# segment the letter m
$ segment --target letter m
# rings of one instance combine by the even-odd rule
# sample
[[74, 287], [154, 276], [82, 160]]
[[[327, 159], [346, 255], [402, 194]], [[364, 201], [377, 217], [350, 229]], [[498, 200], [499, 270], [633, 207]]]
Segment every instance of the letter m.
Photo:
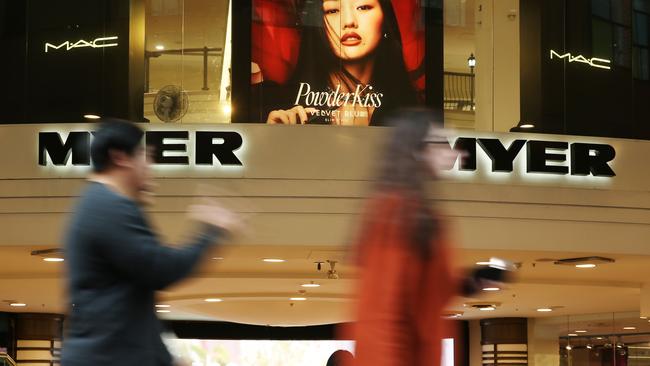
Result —
[[61, 138], [59, 132], [39, 132], [39, 165], [45, 166], [47, 163], [46, 153], [49, 155], [53, 165], [66, 165], [71, 156], [73, 165], [90, 165], [90, 132], [70, 132], [65, 142]]
[[67, 51], [68, 50], [70, 49], [69, 45], [69, 41], [66, 41], [57, 46], [50, 43], [45, 43], [45, 52], [47, 53], [49, 48], [58, 49], [59, 49], [65, 46]]
[[566, 53], [562, 55], [561, 55], [553, 50], [550, 50], [550, 58], [553, 59], [554, 57], [554, 56], [561, 59], [568, 58], [571, 60], [571, 53]]

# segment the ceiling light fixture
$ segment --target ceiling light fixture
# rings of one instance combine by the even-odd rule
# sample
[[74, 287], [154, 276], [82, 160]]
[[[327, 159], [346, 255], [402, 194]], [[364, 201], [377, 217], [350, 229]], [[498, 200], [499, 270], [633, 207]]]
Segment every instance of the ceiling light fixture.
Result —
[[500, 288], [496, 287], [487, 287], [482, 289], [484, 291], [500, 291]]
[[309, 282], [311, 283], [305, 283], [301, 285], [301, 287], [308, 288], [316, 288], [321, 286], [320, 284], [314, 283], [314, 281]]
[[42, 259], [44, 260], [42, 261], [49, 262], [63, 262], [64, 260], [64, 258], [54, 257], [47, 257]]
[[86, 119], [92, 120], [96, 120], [102, 118], [98, 115], [92, 114], [85, 114], [82, 116]]
[[572, 348], [570, 345], [568, 345], [565, 347], [567, 351], [568, 349], [569, 351], [573, 349]]
[[477, 264], [475, 265], [486, 266], [491, 264], [491, 262], [489, 261], [480, 261], [475, 263]]
[[157, 313], [169, 313], [172, 311], [168, 310], [156, 310]]
[[10, 303], [10, 306], [15, 307], [25, 307], [28, 306], [24, 303]]
[[274, 258], [266, 258], [262, 260], [267, 263], [282, 263], [286, 261], [284, 259]]
[[577, 268], [595, 268], [596, 266], [597, 265], [592, 263], [589, 263], [585, 264], [578, 264], [574, 266]]
[[602, 340], [605, 338], [601, 337], [596, 337], [597, 340]]
[[305, 301], [308, 300], [304, 297], [291, 297], [290, 300], [293, 301]]
[[164, 45], [159, 45], [161, 44], [155, 46], [155, 48], [156, 50], [161, 51], [165, 49]]
[[164, 304], [156, 304], [155, 307], [158, 308], [170, 308], [171, 306], [172, 305]]
[[485, 307], [479, 307], [479, 310], [482, 311], [494, 311], [496, 308], [493, 306], [487, 306]]
[[644, 320], [649, 318], [645, 316], [640, 316], [640, 319], [644, 319]]
[[216, 261], [220, 260], [222, 260], [225, 258], [221, 257], [213, 257], [212, 260], [218, 260]]
[[573, 333], [569, 333], [568, 336], [573, 337], [579, 336], [577, 334]]
[[554, 310], [551, 308], [538, 308], [537, 311], [540, 312], [551, 312]]
[[627, 326], [622, 328], [625, 330], [636, 330], [636, 327], [632, 326]]
[[224, 300], [217, 298], [207, 298], [203, 301], [211, 303], [221, 302]]
[[574, 333], [585, 333], [588, 331], [584, 330], [575, 330]]

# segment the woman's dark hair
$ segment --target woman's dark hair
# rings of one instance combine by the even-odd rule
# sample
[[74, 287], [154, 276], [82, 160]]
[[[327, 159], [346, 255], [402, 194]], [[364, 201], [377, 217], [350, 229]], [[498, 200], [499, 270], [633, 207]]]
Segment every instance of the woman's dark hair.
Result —
[[144, 131], [133, 123], [124, 120], [114, 119], [101, 120], [102, 122], [94, 135], [90, 150], [92, 164], [94, 172], [102, 172], [111, 166], [110, 151], [123, 151], [132, 157], [140, 145], [144, 134]]
[[[335, 72], [339, 73], [341, 80], [354, 89], [357, 83], [354, 77], [345, 71], [340, 61], [332, 51], [327, 36], [327, 26], [324, 21], [323, 0], [304, 0], [301, 15], [301, 38], [300, 49], [296, 69], [290, 82], [294, 86], [302, 82], [307, 82], [311, 84], [313, 90], [326, 90], [330, 85], [329, 72]], [[382, 28], [382, 38], [375, 52], [375, 64], [371, 82], [374, 89], [384, 94], [381, 110], [390, 110], [395, 108], [411, 106], [417, 104], [417, 94], [410, 79], [404, 62], [400, 32], [397, 18], [390, 0], [378, 0], [384, 16]]]
[[339, 366], [343, 365], [344, 362], [348, 363], [349, 360], [353, 360], [354, 358], [353, 354], [350, 352], [346, 350], [338, 350], [333, 353], [332, 354], [327, 361], [326, 366]]
[[411, 241], [420, 255], [427, 259], [430, 254], [430, 244], [431, 238], [438, 234], [438, 223], [433, 215], [426, 198], [425, 185], [431, 178], [427, 164], [420, 156], [427, 144], [426, 139], [431, 128], [439, 124], [433, 112], [423, 108], [397, 110], [385, 117], [383, 123], [392, 127], [390, 134], [383, 147], [376, 184], [376, 189], [380, 192], [398, 192], [405, 196], [408, 204], [413, 206], [414, 210], [408, 209], [402, 217], [406, 226], [411, 228], [413, 236]]

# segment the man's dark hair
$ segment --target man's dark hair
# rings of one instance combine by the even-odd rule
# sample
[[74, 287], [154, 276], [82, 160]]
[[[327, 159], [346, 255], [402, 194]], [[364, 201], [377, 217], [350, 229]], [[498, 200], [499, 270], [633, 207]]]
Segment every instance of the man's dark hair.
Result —
[[110, 150], [124, 152], [130, 156], [133, 156], [139, 146], [144, 135], [144, 131], [136, 125], [128, 121], [116, 119], [102, 120], [99, 128], [95, 132], [90, 151], [93, 169], [96, 172], [102, 172], [111, 166]]
[[326, 366], [340, 366], [344, 364], [350, 364], [354, 358], [353, 354], [349, 351], [345, 350], [337, 350], [331, 355], [327, 361], [327, 362]]

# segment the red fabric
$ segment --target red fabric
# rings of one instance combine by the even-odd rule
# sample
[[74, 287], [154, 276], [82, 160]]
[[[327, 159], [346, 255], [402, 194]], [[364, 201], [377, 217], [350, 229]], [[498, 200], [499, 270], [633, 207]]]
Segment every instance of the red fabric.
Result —
[[455, 293], [457, 283], [450, 268], [449, 248], [444, 240], [438, 239], [431, 243], [433, 249], [431, 257], [427, 260], [420, 259], [408, 241], [410, 228], [404, 222], [405, 213], [416, 208], [413, 204], [398, 194], [376, 197], [368, 207], [369, 220], [365, 223], [359, 247], [361, 275], [359, 283], [356, 323], [345, 330], [344, 338], [357, 340], [355, 361], [344, 366], [427, 366], [440, 364], [442, 339], [450, 334], [447, 323], [442, 317], [443, 310]]
[[[296, 65], [300, 46], [300, 29], [294, 25], [299, 24], [293, 0], [253, 0], [252, 41], [252, 61], [259, 65], [265, 80], [270, 80], [283, 84], [289, 79]], [[425, 37], [419, 1], [415, 0], [392, 0], [393, 7], [397, 17], [403, 45], [403, 56], [408, 72], [412, 71], [418, 68], [424, 61]], [[424, 90], [424, 75], [415, 82], [417, 90]]]

